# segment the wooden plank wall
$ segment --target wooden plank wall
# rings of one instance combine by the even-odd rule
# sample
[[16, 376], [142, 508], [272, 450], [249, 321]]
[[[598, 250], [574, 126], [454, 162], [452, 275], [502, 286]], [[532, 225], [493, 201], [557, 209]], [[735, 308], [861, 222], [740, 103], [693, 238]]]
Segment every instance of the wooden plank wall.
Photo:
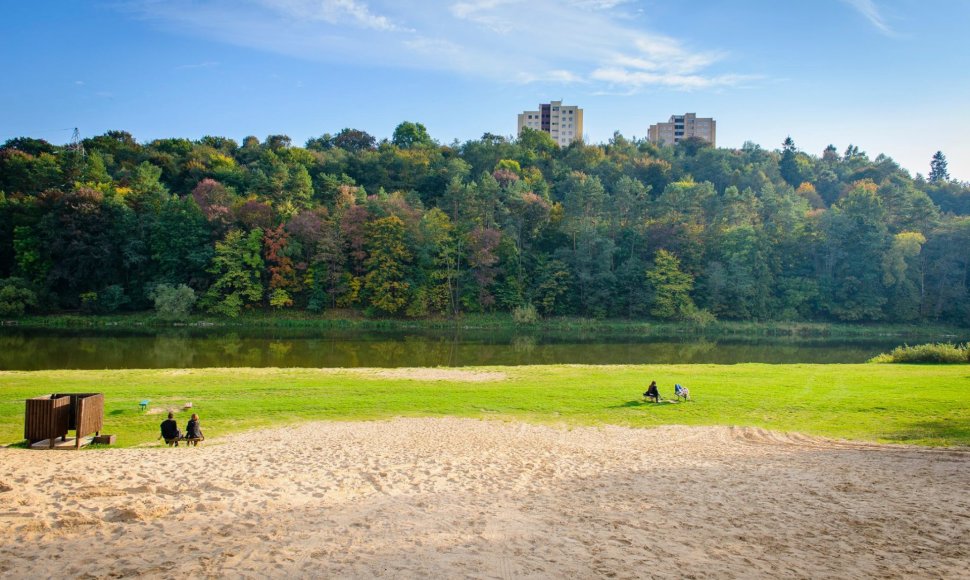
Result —
[[84, 395], [78, 395], [77, 402], [77, 421], [76, 433], [78, 439], [87, 435], [100, 432], [103, 428], [104, 410], [104, 398], [103, 394], [88, 394]]
[[71, 397], [59, 396], [45, 396], [26, 400], [25, 417], [25, 437], [31, 444], [42, 440], [66, 436], [71, 424]]

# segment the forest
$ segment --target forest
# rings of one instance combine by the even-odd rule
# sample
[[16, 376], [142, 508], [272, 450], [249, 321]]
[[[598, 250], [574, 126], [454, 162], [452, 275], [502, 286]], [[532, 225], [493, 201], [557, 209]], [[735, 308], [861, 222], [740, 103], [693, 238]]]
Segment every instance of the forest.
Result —
[[244, 138], [161, 139], [141, 144], [128, 132], [116, 131], [58, 146], [29, 136], [7, 140], [0, 149], [0, 316], [72, 312], [111, 313], [154, 310], [162, 318], [176, 319], [195, 313], [234, 317], [247, 310], [361, 313], [373, 317], [421, 318], [509, 312], [520, 322], [551, 316], [664, 320], [935, 322], [970, 326], [970, 184], [950, 180], [942, 152], [928, 160], [929, 176], [912, 176], [886, 155], [871, 157], [851, 144], [842, 152], [831, 145], [817, 155], [799, 150], [789, 137], [773, 151], [749, 142], [739, 149], [715, 148], [695, 139], [664, 147], [616, 134], [606, 144], [557, 146], [547, 134], [527, 129], [515, 139], [486, 133], [478, 140], [440, 145], [420, 123], [402, 122], [387, 140], [350, 127], [295, 147], [286, 135]]

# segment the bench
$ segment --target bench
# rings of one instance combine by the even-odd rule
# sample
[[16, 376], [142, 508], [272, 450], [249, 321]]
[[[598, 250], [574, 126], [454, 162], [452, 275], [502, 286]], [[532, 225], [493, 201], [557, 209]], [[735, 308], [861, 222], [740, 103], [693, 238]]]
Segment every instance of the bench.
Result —
[[204, 440], [204, 438], [190, 438], [182, 436], [176, 438], [168, 439], [164, 439], [166, 445], [173, 446], [178, 446], [178, 442], [184, 442], [188, 445], [197, 446], [199, 442]]

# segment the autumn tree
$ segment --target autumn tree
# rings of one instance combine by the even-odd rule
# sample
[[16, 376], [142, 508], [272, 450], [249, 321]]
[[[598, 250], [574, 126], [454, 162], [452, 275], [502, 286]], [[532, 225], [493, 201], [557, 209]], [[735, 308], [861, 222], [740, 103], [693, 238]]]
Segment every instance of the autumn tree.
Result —
[[288, 252], [289, 236], [282, 223], [276, 227], [265, 231], [263, 239], [265, 258], [265, 263], [268, 268], [269, 279], [268, 283], [269, 299], [270, 305], [276, 308], [289, 307], [293, 305], [292, 296], [300, 290], [293, 261]]

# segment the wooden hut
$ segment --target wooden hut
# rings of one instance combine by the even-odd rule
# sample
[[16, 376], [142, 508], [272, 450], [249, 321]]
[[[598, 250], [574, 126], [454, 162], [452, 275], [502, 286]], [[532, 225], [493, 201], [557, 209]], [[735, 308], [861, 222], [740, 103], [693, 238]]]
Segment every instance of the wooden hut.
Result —
[[54, 448], [56, 438], [60, 437], [64, 441], [69, 430], [75, 430], [75, 449], [80, 448], [81, 439], [87, 435], [93, 434], [98, 435], [103, 427], [104, 413], [104, 396], [100, 393], [87, 393], [83, 394], [51, 394], [26, 400], [24, 437], [30, 445], [43, 440], [49, 440], [49, 447]]

